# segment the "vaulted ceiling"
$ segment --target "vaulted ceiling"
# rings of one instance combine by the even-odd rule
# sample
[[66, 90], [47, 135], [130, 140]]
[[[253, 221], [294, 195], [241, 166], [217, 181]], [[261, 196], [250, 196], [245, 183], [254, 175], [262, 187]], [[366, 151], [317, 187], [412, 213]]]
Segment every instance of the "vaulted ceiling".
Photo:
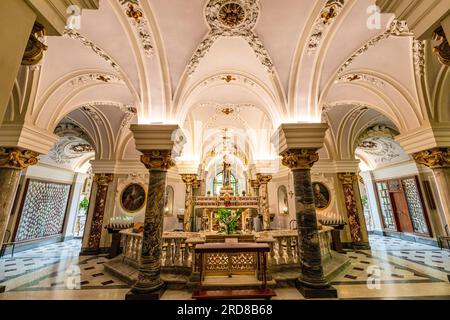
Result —
[[[374, 19], [371, 10], [375, 0], [125, 0], [100, 0], [100, 10], [82, 12], [80, 29], [67, 30], [65, 37], [47, 37], [48, 50], [41, 67], [33, 71], [39, 78], [39, 85], [32, 98], [34, 112], [28, 121], [51, 132], [68, 115], [87, 126], [98, 115], [105, 124], [103, 129], [96, 128], [98, 137], [103, 137], [101, 158], [134, 159], [138, 154], [133, 151], [134, 142], [127, 126], [130, 122], [149, 123], [178, 123], [187, 133], [189, 142], [183, 156], [198, 161], [210, 150], [203, 142], [209, 135], [208, 130], [216, 130], [218, 136], [223, 128], [242, 130], [247, 137], [243, 146], [250, 154], [250, 158], [274, 157], [269, 141], [270, 133], [283, 122], [311, 122], [330, 121], [332, 132], [328, 136], [328, 145], [338, 145], [334, 139], [342, 139], [342, 121], [347, 121], [351, 112], [363, 108], [359, 115], [351, 117], [359, 121], [348, 138], [355, 141], [359, 133], [373, 123], [373, 115], [402, 133], [420, 127], [429, 116], [420, 101], [416, 84], [423, 71], [424, 43], [415, 41], [407, 26], [388, 13]], [[355, 152], [352, 141], [345, 152], [352, 158]], [[338, 148], [326, 152], [328, 158], [343, 152]], [[11, 111], [17, 103], [18, 98], [11, 102]], [[377, 29], [367, 26], [379, 22]]]

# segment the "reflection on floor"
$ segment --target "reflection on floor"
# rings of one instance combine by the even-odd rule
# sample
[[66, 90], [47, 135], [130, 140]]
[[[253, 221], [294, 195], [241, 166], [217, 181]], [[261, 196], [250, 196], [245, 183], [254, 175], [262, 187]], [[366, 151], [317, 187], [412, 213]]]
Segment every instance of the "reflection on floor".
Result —
[[[397, 239], [371, 236], [372, 251], [352, 251], [346, 252], [352, 264], [331, 282], [337, 288], [340, 299], [394, 299], [398, 298], [433, 299], [450, 299], [450, 251], [412, 242]], [[0, 295], [0, 300], [5, 299], [123, 299], [129, 288], [126, 284], [103, 271], [103, 263], [107, 260], [105, 256], [85, 257], [78, 257], [81, 242], [74, 240], [63, 243], [50, 245], [16, 254], [12, 257], [6, 256], [0, 259], [0, 285], [6, 286], [6, 292]], [[294, 288], [277, 288], [277, 299], [303, 299], [302, 295]], [[185, 300], [190, 299], [192, 293], [187, 291], [167, 290], [162, 299], [174, 300], [179, 299]]]

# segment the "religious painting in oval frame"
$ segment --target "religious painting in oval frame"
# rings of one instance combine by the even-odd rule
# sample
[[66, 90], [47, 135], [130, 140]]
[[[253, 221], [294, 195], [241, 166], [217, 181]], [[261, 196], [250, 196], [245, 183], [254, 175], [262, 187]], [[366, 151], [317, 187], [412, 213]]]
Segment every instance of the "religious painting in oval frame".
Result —
[[319, 210], [324, 210], [328, 208], [331, 202], [331, 195], [329, 189], [322, 183], [318, 182], [314, 182], [312, 185], [313, 189], [315, 204], [316, 209]]
[[120, 202], [122, 209], [128, 213], [134, 213], [138, 212], [144, 208], [147, 200], [147, 195], [144, 186], [137, 183], [133, 183], [126, 186], [121, 193]]

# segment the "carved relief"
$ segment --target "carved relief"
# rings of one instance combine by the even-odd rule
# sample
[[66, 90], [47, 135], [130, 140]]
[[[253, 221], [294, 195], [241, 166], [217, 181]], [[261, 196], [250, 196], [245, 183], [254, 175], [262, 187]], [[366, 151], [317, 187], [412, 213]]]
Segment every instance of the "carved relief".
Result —
[[175, 166], [175, 163], [173, 159], [171, 150], [150, 150], [148, 151], [143, 151], [144, 154], [141, 157], [141, 162], [145, 165], [147, 169], [152, 170], [165, 171]]
[[371, 48], [373, 47], [381, 41], [389, 38], [393, 36], [410, 36], [413, 34], [409, 30], [408, 25], [407, 27], [406, 21], [394, 20], [389, 26], [385, 32], [373, 38], [364, 45], [359, 49], [349, 58], [344, 63], [340, 68], [338, 72], [338, 76], [341, 76], [344, 72], [356, 59], [358, 57], [363, 54]]
[[329, 26], [333, 25], [332, 24], [340, 13], [344, 5], [344, 0], [329, 0], [325, 5], [315, 22], [308, 42], [307, 49], [307, 53], [311, 54], [315, 53], [320, 46], [321, 41]]
[[44, 27], [40, 23], [35, 22], [25, 50], [25, 52], [22, 61], [22, 65], [34, 65], [38, 63], [42, 60], [44, 53], [48, 48], [46, 44], [44, 43], [45, 31]]
[[0, 168], [5, 168], [22, 170], [38, 163], [38, 153], [32, 151], [26, 150], [22, 150], [18, 148], [8, 148], [0, 147]]
[[311, 169], [314, 164], [319, 160], [319, 155], [316, 149], [294, 149], [292, 150], [288, 150], [281, 154], [282, 158], [282, 165], [286, 166], [292, 170], [299, 169]]
[[450, 47], [444, 31], [442, 27], [441, 27], [434, 31], [433, 36], [433, 40], [442, 42], [439, 45], [433, 48], [433, 52], [438, 56], [438, 59], [442, 65], [450, 66]]
[[192, 75], [195, 71], [203, 57], [207, 54], [212, 46], [219, 37], [240, 37], [244, 38], [253, 50], [263, 66], [269, 73], [273, 73], [274, 69], [274, 65], [266, 49], [254, 30], [259, 14], [259, 4], [257, 0], [249, 0], [245, 1], [241, 0], [211, 0], [206, 7], [205, 12], [206, 19], [211, 29], [207, 36], [202, 41], [191, 59], [187, 69], [188, 75]]
[[141, 5], [139, 0], [118, 0], [128, 18], [130, 18], [130, 22], [135, 30], [136, 35], [137, 35], [141, 42], [142, 47], [147, 57], [152, 57], [154, 53], [153, 41], [148, 21], [144, 15]]
[[357, 175], [352, 173], [344, 173], [338, 175], [341, 182], [343, 186], [345, 203], [350, 231], [351, 236], [353, 242], [357, 243], [362, 241], [362, 235], [360, 223], [356, 201], [354, 186], [354, 182], [357, 181]]
[[420, 152], [413, 155], [414, 159], [418, 164], [422, 164], [430, 168], [435, 168], [450, 167], [450, 148], [436, 148]]

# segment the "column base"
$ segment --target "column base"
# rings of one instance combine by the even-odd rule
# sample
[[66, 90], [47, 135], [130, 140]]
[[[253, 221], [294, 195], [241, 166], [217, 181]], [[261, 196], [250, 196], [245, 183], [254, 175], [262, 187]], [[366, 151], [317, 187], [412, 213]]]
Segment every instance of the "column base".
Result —
[[100, 253], [100, 249], [98, 248], [82, 248], [79, 254], [81, 256], [99, 255]]
[[296, 283], [296, 287], [299, 292], [307, 299], [337, 299], [338, 297], [337, 291], [333, 286], [329, 285], [323, 288], [315, 288], [311, 287], [304, 283], [299, 279], [297, 279]]
[[4, 293], [6, 291], [6, 287], [4, 286], [0, 286], [0, 293]]
[[143, 293], [134, 292], [132, 288], [127, 294], [126, 293], [125, 300], [135, 301], [154, 300], [160, 300], [162, 296], [166, 290], [166, 286], [164, 283], [163, 286], [153, 291], [149, 292], [141, 292]]
[[352, 243], [352, 245], [353, 249], [358, 250], [371, 250], [370, 244], [366, 242], [361, 242], [357, 243]]

